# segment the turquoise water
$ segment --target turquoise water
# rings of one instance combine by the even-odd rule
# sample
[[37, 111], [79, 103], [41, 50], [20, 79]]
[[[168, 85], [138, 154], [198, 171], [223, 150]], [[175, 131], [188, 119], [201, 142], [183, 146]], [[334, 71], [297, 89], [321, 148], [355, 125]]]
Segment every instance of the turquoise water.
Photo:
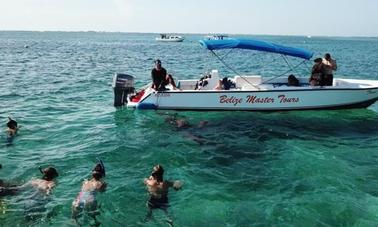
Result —
[[[137, 111], [113, 108], [112, 75], [119, 71], [136, 76], [137, 86], [141, 86], [150, 80], [150, 70], [156, 57], [162, 59], [164, 67], [178, 78], [198, 78], [200, 73], [213, 68], [219, 68], [222, 75], [232, 75], [196, 43], [203, 35], [188, 35], [183, 43], [159, 43], [154, 41], [155, 34], [33, 32], [0, 32], [0, 120], [4, 127], [9, 115], [18, 120], [21, 128], [12, 145], [7, 147], [5, 133], [0, 134], [0, 163], [4, 166], [0, 171], [0, 179], [21, 183], [40, 176], [38, 166], [54, 165], [60, 173], [58, 183], [51, 196], [42, 199], [31, 190], [12, 197], [1, 198], [0, 226], [69, 226], [73, 224], [70, 218], [71, 203], [80, 189], [82, 181], [87, 178], [98, 157], [102, 158], [107, 168], [108, 191], [99, 196], [101, 214], [98, 219], [105, 226], [166, 226], [163, 212], [154, 212], [155, 220], [145, 223], [147, 193], [142, 182], [149, 174], [153, 165], [160, 163], [165, 167], [167, 179], [180, 180], [184, 183], [182, 191], [170, 191], [170, 211], [176, 226], [374, 226], [378, 224], [378, 103], [366, 109], [351, 110], [263, 113], [251, 112], [178, 112], [178, 116], [188, 120], [193, 127], [179, 130], [165, 121], [175, 111]], [[310, 49], [319, 57], [328, 51], [337, 59], [339, 67], [336, 76], [370, 79], [378, 79], [378, 38], [363, 38], [259, 36], [257, 38]], [[238, 52], [228, 55], [227, 62], [236, 66], [238, 71], [278, 75], [287, 71], [280, 56]], [[305, 67], [296, 72], [307, 75], [311, 62]], [[195, 127], [202, 120], [209, 121], [208, 125], [202, 128]], [[299, 62], [291, 59], [293, 65]]]

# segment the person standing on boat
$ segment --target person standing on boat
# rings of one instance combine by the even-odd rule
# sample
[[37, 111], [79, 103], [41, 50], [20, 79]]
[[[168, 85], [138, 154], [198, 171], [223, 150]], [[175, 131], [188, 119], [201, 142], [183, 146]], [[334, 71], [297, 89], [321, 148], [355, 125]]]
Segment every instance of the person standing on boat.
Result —
[[337, 65], [336, 60], [332, 59], [330, 54], [328, 53], [327, 52], [322, 60], [322, 62], [325, 66], [324, 84], [326, 86], [332, 86], [333, 82], [333, 71], [336, 71], [337, 69]]
[[177, 89], [176, 85], [172, 76], [173, 75], [167, 74], [167, 73], [166, 69], [162, 67], [161, 61], [158, 59], [156, 60], [155, 61], [155, 66], [152, 70], [151, 73], [153, 84], [152, 83], [152, 88], [158, 91], [162, 91], [167, 90], [165, 86], [169, 84], [173, 85], [173, 89]]
[[[148, 211], [146, 218], [148, 220], [152, 218], [152, 209], [159, 209], [163, 210], [166, 214], [168, 216], [168, 207], [169, 207], [168, 194], [169, 188], [172, 187], [176, 190], [181, 189], [182, 185], [180, 181], [168, 181], [163, 179], [164, 170], [161, 165], [157, 165], [153, 167], [151, 175], [148, 179], [144, 179], [144, 183], [147, 187], [149, 194], [149, 199], [147, 203]], [[173, 221], [168, 217], [167, 222], [171, 225], [173, 224]]]
[[312, 66], [311, 76], [309, 80], [310, 85], [313, 86], [324, 86], [324, 85], [325, 65], [322, 63], [322, 59], [320, 58], [316, 58], [314, 61], [315, 63], [313, 67]]

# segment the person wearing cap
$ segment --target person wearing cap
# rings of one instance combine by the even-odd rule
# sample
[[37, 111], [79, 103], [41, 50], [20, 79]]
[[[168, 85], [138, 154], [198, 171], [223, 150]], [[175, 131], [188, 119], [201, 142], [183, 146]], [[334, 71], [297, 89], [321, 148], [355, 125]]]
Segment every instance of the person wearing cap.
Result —
[[310, 85], [313, 86], [323, 86], [324, 82], [325, 67], [323, 63], [321, 58], [316, 58], [314, 61], [314, 66], [312, 67], [311, 76], [309, 80]]
[[332, 59], [330, 54], [328, 53], [327, 52], [322, 60], [323, 65], [324, 63], [325, 68], [324, 81], [324, 85], [327, 86], [332, 86], [333, 82], [333, 71], [336, 71], [337, 69], [337, 65], [336, 60]]
[[[168, 196], [168, 192], [171, 187], [177, 190], [181, 189], [182, 185], [180, 181], [168, 181], [163, 179], [164, 171], [163, 166], [159, 165], [154, 166], [150, 177], [143, 180], [146, 186], [149, 194], [149, 199], [147, 203], [148, 212], [146, 218], [151, 220], [152, 216], [152, 209], [160, 209], [164, 211], [167, 216], [168, 216], [168, 210], [169, 205]], [[167, 221], [172, 226], [173, 221], [168, 217]]]
[[79, 217], [84, 211], [94, 219], [97, 224], [98, 222], [95, 216], [99, 213], [98, 211], [96, 195], [97, 192], [105, 192], [107, 183], [103, 181], [102, 178], [105, 177], [105, 170], [104, 166], [101, 161], [97, 164], [92, 171], [92, 178], [89, 180], [84, 180], [81, 190], [72, 204], [72, 217], [76, 222]]
[[162, 91], [166, 90], [166, 87], [164, 86], [171, 84], [173, 88], [173, 89], [177, 89], [176, 85], [173, 78], [171, 74], [167, 74], [166, 68], [162, 67], [161, 60], [157, 59], [156, 61], [155, 59], [155, 65], [151, 72], [152, 82], [152, 88], [156, 90], [157, 91]]

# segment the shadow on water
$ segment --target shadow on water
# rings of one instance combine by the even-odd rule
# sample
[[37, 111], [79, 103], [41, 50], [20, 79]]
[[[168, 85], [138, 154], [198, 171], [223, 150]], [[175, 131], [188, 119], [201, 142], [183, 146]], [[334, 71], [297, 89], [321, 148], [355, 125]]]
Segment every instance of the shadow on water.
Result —
[[[363, 109], [361, 110], [329, 111], [308, 111], [267, 113], [251, 112], [194, 112], [156, 111], [141, 111], [117, 110], [115, 114], [115, 123], [120, 130], [120, 135], [125, 134], [136, 136], [148, 131], [150, 135], [164, 133], [178, 135], [194, 142], [201, 150], [214, 156], [225, 155], [217, 160], [225, 160], [219, 164], [231, 164], [233, 160], [245, 158], [256, 159], [269, 155], [273, 157], [277, 155], [277, 151], [271, 151], [267, 153], [267, 147], [271, 142], [282, 143], [289, 141], [305, 141], [317, 143], [330, 148], [340, 145], [358, 145], [361, 138], [374, 138], [378, 136], [378, 114], [373, 111]], [[182, 127], [177, 127], [176, 122], [168, 122], [168, 118], [180, 119], [188, 123]], [[367, 139], [364, 147], [375, 141]], [[204, 121], [208, 122], [202, 127], [197, 126]]]

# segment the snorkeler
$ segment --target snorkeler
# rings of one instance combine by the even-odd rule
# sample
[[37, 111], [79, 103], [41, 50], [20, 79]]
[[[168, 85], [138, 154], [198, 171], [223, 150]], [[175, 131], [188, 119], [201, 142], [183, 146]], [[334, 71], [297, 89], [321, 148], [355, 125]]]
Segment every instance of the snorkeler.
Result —
[[42, 174], [43, 174], [42, 179], [33, 179], [28, 182], [24, 184], [19, 186], [6, 183], [0, 180], [0, 196], [3, 196], [14, 195], [24, 188], [31, 186], [48, 195], [55, 186], [54, 178], [58, 177], [58, 173], [56, 169], [50, 166], [44, 169], [40, 168], [39, 169]]
[[168, 195], [169, 188], [172, 187], [176, 190], [180, 190], [183, 184], [179, 181], [168, 181], [163, 179], [164, 170], [161, 165], [157, 165], [153, 167], [151, 175], [148, 179], [144, 179], [144, 183], [147, 187], [149, 194], [149, 199], [147, 203], [148, 212], [146, 218], [151, 220], [152, 216], [152, 209], [160, 209], [164, 211], [167, 216], [167, 220], [168, 224], [172, 225], [173, 221], [168, 217], [168, 210], [167, 210], [169, 206]]
[[[166, 122], [175, 127], [178, 129], [186, 129], [192, 127], [192, 125], [184, 118], [186, 117], [179, 117], [177, 113], [172, 114], [174, 115], [169, 115], [165, 118], [165, 122]], [[198, 128], [202, 128], [208, 124], [208, 122], [209, 121], [204, 120], [200, 121], [197, 127]]]
[[9, 121], [7, 123], [7, 129], [6, 131], [9, 137], [12, 137], [16, 135], [18, 128], [18, 123], [14, 120], [9, 117], [8, 116]]
[[57, 171], [54, 167], [50, 166], [44, 169], [43, 170], [40, 166], [39, 169], [42, 174], [42, 179], [34, 179], [28, 182], [26, 185], [28, 185], [28, 184], [38, 189], [46, 194], [50, 194], [52, 190], [55, 186], [56, 185], [54, 181], [55, 178], [59, 176], [58, 172]]
[[95, 221], [98, 225], [98, 221], [96, 220], [96, 216], [98, 213], [97, 208], [96, 192], [104, 192], [106, 189], [106, 183], [102, 179], [105, 175], [105, 168], [103, 163], [100, 159], [92, 171], [92, 179], [88, 180], [84, 180], [81, 190], [78, 195], [76, 199], [72, 202], [72, 218], [77, 222], [78, 217], [82, 214], [83, 211], [87, 212]]

